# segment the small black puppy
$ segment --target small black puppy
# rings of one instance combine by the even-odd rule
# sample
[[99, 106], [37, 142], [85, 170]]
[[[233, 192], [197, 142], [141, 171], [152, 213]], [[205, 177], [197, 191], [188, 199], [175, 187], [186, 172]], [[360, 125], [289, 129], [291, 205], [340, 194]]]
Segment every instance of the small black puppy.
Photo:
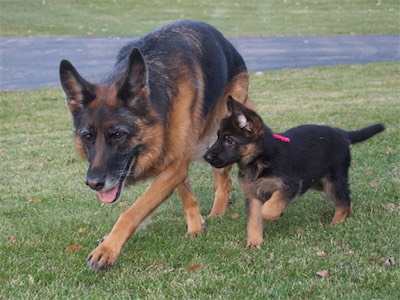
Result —
[[218, 141], [206, 152], [204, 159], [216, 168], [221, 168], [231, 164], [237, 163], [239, 168], [239, 183], [247, 198], [247, 226], [248, 238], [247, 243], [249, 247], [259, 247], [262, 242], [263, 219], [273, 221], [278, 220], [288, 204], [311, 188], [323, 191], [335, 203], [336, 210], [332, 221], [332, 225], [342, 222], [351, 214], [351, 203], [348, 176], [351, 158], [350, 151], [351, 144], [363, 141], [384, 130], [383, 124], [376, 124], [357, 131], [346, 131], [326, 126], [310, 125], [303, 125], [289, 130], [280, 135], [272, 133], [256, 112], [247, 108], [230, 97], [227, 101], [228, 111], [228, 117], [222, 120], [218, 134]]

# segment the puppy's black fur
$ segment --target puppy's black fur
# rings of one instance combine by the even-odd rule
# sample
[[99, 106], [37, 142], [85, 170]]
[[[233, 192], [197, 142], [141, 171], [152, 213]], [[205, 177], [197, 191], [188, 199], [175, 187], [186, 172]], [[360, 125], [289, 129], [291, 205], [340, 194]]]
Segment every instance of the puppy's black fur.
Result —
[[278, 220], [288, 204], [311, 188], [324, 191], [337, 207], [332, 223], [334, 225], [345, 220], [351, 213], [351, 203], [348, 179], [348, 172], [351, 160], [350, 149], [351, 144], [363, 141], [384, 130], [383, 124], [377, 124], [355, 131], [347, 131], [326, 126], [310, 125], [303, 125], [289, 130], [279, 135], [273, 135], [271, 131], [263, 122], [260, 116], [230, 97], [227, 102], [229, 116], [222, 120], [218, 134], [218, 140], [207, 152], [204, 157], [212, 166], [219, 168], [235, 163], [239, 165], [239, 182], [247, 198], [248, 220], [248, 246], [259, 246], [262, 241], [262, 218], [266, 220]]

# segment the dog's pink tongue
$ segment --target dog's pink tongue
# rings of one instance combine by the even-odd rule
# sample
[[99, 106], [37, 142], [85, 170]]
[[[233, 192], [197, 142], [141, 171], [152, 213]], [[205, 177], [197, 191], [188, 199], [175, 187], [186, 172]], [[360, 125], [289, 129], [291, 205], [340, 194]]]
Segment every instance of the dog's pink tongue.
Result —
[[119, 186], [118, 184], [111, 189], [105, 192], [98, 192], [98, 196], [99, 200], [103, 203], [112, 203], [116, 198], [118, 192]]

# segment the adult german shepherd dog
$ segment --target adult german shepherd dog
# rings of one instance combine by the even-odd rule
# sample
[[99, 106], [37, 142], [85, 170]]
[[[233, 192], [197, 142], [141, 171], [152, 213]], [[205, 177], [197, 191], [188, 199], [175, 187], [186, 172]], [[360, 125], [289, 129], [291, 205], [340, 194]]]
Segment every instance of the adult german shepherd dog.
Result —
[[247, 243], [249, 247], [259, 247], [263, 240], [263, 219], [273, 221], [280, 219], [281, 215], [288, 204], [311, 188], [323, 191], [335, 205], [336, 210], [332, 221], [332, 225], [342, 222], [351, 214], [351, 203], [348, 176], [351, 158], [350, 153], [350, 146], [355, 143], [361, 142], [384, 130], [384, 125], [377, 124], [355, 131], [345, 131], [341, 129], [325, 126], [311, 125], [303, 125], [289, 130], [280, 135], [272, 133], [270, 129], [264, 124], [260, 116], [237, 101], [229, 98], [227, 102], [229, 116], [222, 120], [216, 143], [206, 152], [205, 159], [216, 168], [223, 168], [234, 163], [238, 163], [239, 171], [239, 182], [247, 198]]
[[[114, 265], [123, 245], [136, 230], [141, 222], [177, 189], [181, 199], [188, 228], [187, 235], [194, 236], [203, 231], [203, 219], [200, 213], [198, 202], [189, 185], [188, 170], [190, 162], [202, 157], [216, 139], [219, 123], [226, 115], [226, 97], [232, 95], [248, 106], [248, 73], [242, 57], [228, 40], [216, 29], [205, 23], [185, 20], [167, 24], [124, 46], [120, 51], [113, 71], [99, 84], [93, 84], [83, 78], [68, 60], [62, 60], [60, 66], [60, 79], [73, 120], [75, 131], [75, 148], [80, 155], [89, 161], [86, 182], [89, 187], [98, 193], [99, 200], [104, 203], [113, 203], [120, 197], [123, 187], [148, 178], [154, 178], [148, 189], [132, 206], [122, 213], [111, 231], [102, 242], [88, 257], [88, 266], [93, 269], [103, 269]], [[224, 215], [231, 190], [230, 166], [222, 170], [214, 170], [215, 188], [214, 204], [210, 215]]]

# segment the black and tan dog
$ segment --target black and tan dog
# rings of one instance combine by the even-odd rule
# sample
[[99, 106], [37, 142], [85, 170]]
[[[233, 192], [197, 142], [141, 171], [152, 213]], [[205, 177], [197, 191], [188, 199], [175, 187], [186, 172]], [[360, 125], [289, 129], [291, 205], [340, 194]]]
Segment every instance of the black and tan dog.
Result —
[[311, 188], [324, 191], [335, 205], [336, 209], [332, 222], [332, 226], [343, 221], [351, 214], [351, 203], [348, 176], [351, 158], [350, 153], [350, 145], [363, 141], [384, 130], [383, 124], [378, 124], [356, 131], [346, 131], [325, 126], [311, 125], [304, 125], [288, 130], [281, 135], [273, 134], [258, 115], [230, 97], [227, 102], [229, 116], [222, 120], [218, 135], [218, 141], [205, 153], [205, 159], [216, 168], [222, 168], [237, 162], [239, 169], [239, 182], [247, 198], [247, 217], [248, 247], [259, 247], [263, 239], [263, 219], [273, 221], [280, 219], [281, 215], [288, 204]]
[[[93, 84], [84, 79], [68, 61], [63, 60], [60, 65], [60, 80], [66, 96], [68, 107], [72, 114], [75, 131], [75, 146], [78, 153], [89, 161], [89, 168], [87, 172], [87, 185], [98, 193], [99, 200], [104, 203], [114, 203], [120, 196], [123, 186], [150, 178], [155, 178], [147, 190], [129, 209], [123, 212], [110, 233], [100, 245], [89, 255], [88, 261], [90, 268], [101, 269], [114, 265], [123, 245], [136, 230], [141, 222], [177, 189], [182, 201], [188, 228], [187, 235], [194, 236], [203, 230], [203, 221], [196, 198], [193, 194], [187, 179], [189, 164], [195, 159], [201, 159], [211, 144], [215, 142], [220, 121], [227, 113], [226, 98], [231, 94], [248, 106], [248, 73], [242, 57], [221, 33], [206, 23], [190, 21], [180, 21], [163, 26], [123, 47], [118, 56], [113, 72], [100, 84]], [[221, 215], [225, 213], [231, 188], [229, 166], [222, 170], [214, 170], [215, 186], [214, 205], [209, 215]]]

